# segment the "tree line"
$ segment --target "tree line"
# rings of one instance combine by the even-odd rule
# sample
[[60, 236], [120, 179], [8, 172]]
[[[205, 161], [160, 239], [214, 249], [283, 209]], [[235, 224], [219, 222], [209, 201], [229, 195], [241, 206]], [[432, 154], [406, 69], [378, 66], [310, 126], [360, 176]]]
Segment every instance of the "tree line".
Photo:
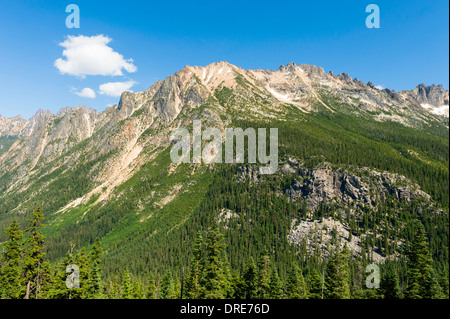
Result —
[[[223, 299], [358, 299], [362, 298], [409, 299], [438, 299], [449, 298], [448, 274], [440, 283], [432, 264], [432, 259], [425, 230], [422, 224], [418, 222], [413, 240], [408, 248], [406, 268], [406, 289], [401, 289], [398, 271], [392, 269], [382, 272], [380, 289], [366, 288], [362, 267], [354, 267], [355, 262], [346, 246], [335, 252], [325, 261], [323, 269], [313, 269], [306, 274], [297, 262], [291, 262], [285, 274], [280, 272], [271, 262], [271, 254], [264, 248], [256, 262], [251, 256], [243, 270], [231, 269], [226, 252], [226, 242], [220, 225], [216, 222], [203, 232], [198, 232], [188, 268], [179, 274], [175, 274], [169, 269], [162, 272], [150, 271], [147, 279], [133, 277], [127, 269], [109, 279], [102, 272], [102, 258], [103, 250], [99, 238], [96, 239], [89, 252], [84, 248], [75, 251], [73, 246], [61, 260], [51, 263], [45, 258], [45, 237], [41, 231], [44, 217], [39, 207], [33, 213], [26, 230], [21, 229], [15, 219], [6, 230], [7, 239], [2, 245], [2, 252], [0, 258], [0, 298], [5, 299]], [[70, 286], [72, 275], [66, 271], [67, 265], [76, 265], [78, 270], [79, 287]], [[359, 274], [359, 281], [352, 280], [355, 268]]]

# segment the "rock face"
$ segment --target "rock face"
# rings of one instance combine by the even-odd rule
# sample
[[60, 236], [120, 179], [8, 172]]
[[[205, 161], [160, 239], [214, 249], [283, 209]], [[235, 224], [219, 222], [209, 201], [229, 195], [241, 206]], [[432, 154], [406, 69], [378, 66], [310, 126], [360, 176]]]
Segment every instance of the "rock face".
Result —
[[0, 115], [0, 137], [11, 136], [24, 136], [28, 135], [27, 131], [26, 129], [28, 125], [28, 121], [24, 119], [19, 115], [15, 117], [11, 118], [5, 118]]
[[[326, 218], [321, 221], [317, 220], [314, 221], [310, 220], [302, 221], [299, 223], [294, 219], [292, 223], [290, 232], [288, 236], [288, 241], [292, 244], [300, 247], [304, 245], [310, 255], [318, 254], [323, 258], [329, 257], [333, 251], [341, 250], [346, 245], [354, 257], [359, 256], [363, 253], [362, 240], [367, 237], [366, 233], [361, 236], [350, 235], [350, 230], [340, 222], [330, 218]], [[394, 258], [399, 255], [387, 256], [379, 252], [378, 248], [372, 249], [365, 254], [372, 260], [377, 263], [384, 263], [387, 258]]]
[[411, 91], [401, 91], [400, 93], [405, 95], [407, 101], [418, 104], [428, 104], [436, 107], [444, 105], [449, 105], [449, 91], [444, 89], [442, 85], [435, 86], [437, 85], [426, 86], [425, 84], [419, 84], [416, 88]]
[[[418, 186], [411, 183], [405, 177], [385, 172], [381, 173], [373, 170], [362, 169], [369, 173], [369, 176], [360, 177], [345, 171], [337, 170], [333, 171], [329, 165], [319, 166], [313, 169], [308, 169], [300, 165], [293, 167], [299, 176], [292, 183], [284, 192], [291, 200], [296, 201], [300, 199], [305, 200], [310, 210], [316, 210], [320, 203], [337, 204], [348, 206], [353, 203], [362, 203], [370, 207], [375, 207], [377, 201], [383, 201], [389, 194], [398, 200], [409, 201], [420, 198], [430, 201], [431, 199], [429, 195], [419, 189]], [[401, 183], [407, 183], [409, 187], [403, 186], [396, 186]]]

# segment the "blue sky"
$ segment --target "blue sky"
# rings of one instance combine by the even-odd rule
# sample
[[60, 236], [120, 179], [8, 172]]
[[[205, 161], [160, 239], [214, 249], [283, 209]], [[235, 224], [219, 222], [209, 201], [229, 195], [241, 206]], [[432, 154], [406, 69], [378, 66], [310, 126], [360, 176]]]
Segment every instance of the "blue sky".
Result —
[[[226, 61], [247, 69], [277, 69], [280, 65], [292, 62], [318, 65], [336, 74], [344, 72], [363, 81], [397, 90], [412, 89], [420, 83], [431, 84], [443, 84], [447, 90], [449, 86], [449, 3], [443, 0], [417, 1], [367, 0], [317, 1], [193, 1], [76, 1], [43, 1], [3, 0], [0, 15], [0, 114], [9, 117], [20, 114], [29, 119], [39, 108], [56, 112], [62, 107], [83, 104], [101, 111], [109, 105], [118, 103], [118, 97], [108, 95], [107, 87], [99, 88], [104, 83], [127, 83], [133, 92], [145, 90], [156, 81], [174, 73], [186, 65], [205, 65], [217, 61]], [[79, 76], [70, 71], [68, 63], [59, 69], [54, 62], [59, 59], [66, 60], [61, 43], [72, 37], [91, 37], [101, 35], [110, 39], [102, 48], [111, 48], [110, 57], [115, 58], [121, 75], [103, 74]], [[369, 30], [364, 23], [368, 14], [365, 9], [371, 2], [379, 5], [381, 16], [381, 28]], [[80, 7], [80, 29], [67, 29], [65, 22], [67, 15], [65, 8], [72, 2]], [[77, 96], [83, 88], [91, 88], [91, 97]]]

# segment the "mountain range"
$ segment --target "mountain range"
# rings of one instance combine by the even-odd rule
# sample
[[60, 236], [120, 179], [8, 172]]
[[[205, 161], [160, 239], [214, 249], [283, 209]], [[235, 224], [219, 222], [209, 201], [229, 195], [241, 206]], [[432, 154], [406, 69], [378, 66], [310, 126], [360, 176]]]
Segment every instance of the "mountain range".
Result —
[[[192, 248], [194, 233], [214, 219], [224, 223], [230, 239], [241, 240], [253, 255], [264, 245], [293, 250], [277, 259], [279, 263], [301, 245], [306, 235], [309, 250], [314, 250], [314, 242], [309, 233], [322, 212], [337, 212], [329, 215], [329, 226], [336, 223], [342, 242], [348, 242], [355, 255], [361, 254], [364, 238], [376, 236], [369, 246], [374, 259], [382, 262], [390, 258], [401, 258], [408, 234], [386, 224], [378, 224], [377, 232], [389, 234], [382, 245], [373, 227], [360, 227], [351, 241], [348, 234], [355, 229], [351, 222], [364, 223], [364, 219], [388, 208], [401, 223], [408, 221], [401, 212], [448, 216], [448, 163], [449, 92], [440, 85], [419, 85], [411, 90], [396, 91], [367, 84], [345, 73], [335, 75], [316, 66], [290, 63], [275, 70], [246, 70], [223, 61], [204, 66], [188, 66], [141, 92], [123, 92], [119, 102], [101, 112], [84, 106], [64, 107], [56, 114], [41, 110], [28, 120], [21, 117], [5, 118], [0, 115], [0, 229], [5, 229], [14, 217], [23, 222], [34, 208], [41, 206], [46, 218], [47, 253], [51, 261], [62, 257], [73, 243], [76, 247], [89, 247], [98, 236], [105, 247], [105, 266], [112, 274], [127, 266], [136, 273], [143, 272], [148, 263], [179, 269]], [[259, 175], [253, 164], [235, 165], [175, 164], [170, 161], [170, 132], [179, 127], [192, 127], [192, 121], [199, 119], [211, 127], [278, 127], [280, 136], [280, 163], [275, 185], [270, 178]], [[268, 235], [261, 224], [276, 210], [283, 212], [282, 208], [260, 203], [267, 201], [277, 203], [276, 197], [285, 203], [297, 203], [299, 215], [281, 214], [283, 232]], [[443, 238], [433, 238], [435, 259], [448, 264], [448, 245]], [[251, 201], [267, 208], [268, 215], [258, 215], [250, 209]], [[327, 241], [319, 246], [325, 258], [330, 252]], [[245, 199], [234, 190], [241, 187], [249, 197]], [[231, 264], [242, 265], [235, 251]], [[267, 240], [254, 239], [267, 236]]]

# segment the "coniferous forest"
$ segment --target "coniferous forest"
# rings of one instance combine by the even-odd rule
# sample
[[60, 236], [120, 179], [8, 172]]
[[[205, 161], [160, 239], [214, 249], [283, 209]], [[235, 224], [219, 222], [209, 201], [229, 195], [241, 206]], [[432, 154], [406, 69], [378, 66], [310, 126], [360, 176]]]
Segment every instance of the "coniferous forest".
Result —
[[[42, 232], [45, 226], [41, 209], [37, 208], [27, 221], [28, 225], [26, 229], [21, 229], [15, 219], [6, 230], [7, 240], [3, 244], [0, 274], [1, 298], [6, 299], [188, 299], [404, 299], [449, 299], [448, 271], [440, 273], [434, 266], [427, 234], [422, 223], [418, 222], [414, 225], [412, 238], [408, 246], [405, 261], [381, 266], [381, 274], [378, 289], [368, 288], [364, 273], [368, 260], [352, 258], [347, 247], [334, 252], [326, 262], [313, 257], [291, 262], [284, 268], [278, 267], [275, 261], [274, 254], [263, 248], [256, 259], [249, 257], [247, 262], [238, 268], [232, 266], [227, 254], [227, 242], [217, 222], [206, 229], [197, 233], [194, 246], [189, 256], [189, 265], [180, 272], [149, 267], [148, 275], [144, 278], [135, 276], [125, 267], [121, 273], [111, 277], [105, 275], [102, 265], [103, 248], [97, 237], [89, 251], [71, 249], [59, 262], [51, 263], [45, 259], [46, 240]], [[77, 265], [76, 272], [65, 269], [70, 265]]]

